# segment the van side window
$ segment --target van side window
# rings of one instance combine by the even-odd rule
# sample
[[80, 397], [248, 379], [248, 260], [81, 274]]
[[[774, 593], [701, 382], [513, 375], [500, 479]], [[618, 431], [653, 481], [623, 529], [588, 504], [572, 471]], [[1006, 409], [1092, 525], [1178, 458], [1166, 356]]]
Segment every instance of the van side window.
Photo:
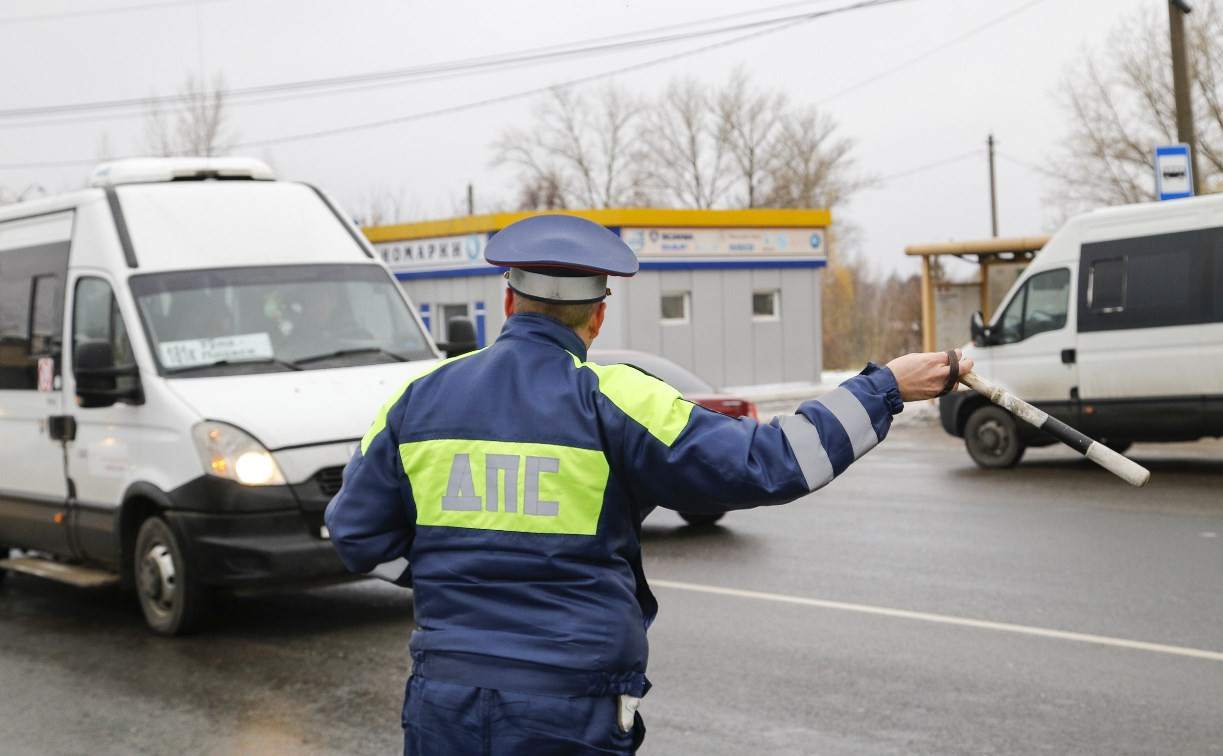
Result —
[[998, 321], [997, 335], [994, 343], [1005, 344], [1018, 342], [1043, 332], [1062, 329], [1066, 324], [1069, 294], [1069, 269], [1062, 268], [1037, 274], [1031, 277], [1013, 297]]
[[1223, 238], [1223, 229], [1205, 229], [1083, 244], [1081, 256], [1078, 329], [1083, 332], [1185, 325], [1223, 320], [1223, 293], [1220, 289], [1216, 264], [1212, 261]]
[[1088, 281], [1088, 304], [1092, 312], [1099, 313], [1121, 312], [1125, 307], [1126, 261], [1124, 257], [1096, 261], [1091, 265]]
[[1212, 309], [1211, 316], [1214, 322], [1223, 322], [1223, 238], [1219, 238], [1214, 244], [1212, 266], [1213, 270], [1212, 295]]
[[55, 374], [58, 375], [61, 344], [64, 283], [66, 278], [69, 244], [65, 242], [0, 251], [0, 390], [38, 390], [37, 366], [39, 358], [55, 357]]
[[[76, 283], [72, 338], [74, 354], [80, 344], [92, 341], [102, 341], [110, 344], [114, 358], [114, 365], [121, 367], [135, 362], [127, 330], [110, 285], [106, 280], [98, 278], [81, 278]], [[136, 376], [117, 376], [115, 389], [124, 390], [134, 388]]]

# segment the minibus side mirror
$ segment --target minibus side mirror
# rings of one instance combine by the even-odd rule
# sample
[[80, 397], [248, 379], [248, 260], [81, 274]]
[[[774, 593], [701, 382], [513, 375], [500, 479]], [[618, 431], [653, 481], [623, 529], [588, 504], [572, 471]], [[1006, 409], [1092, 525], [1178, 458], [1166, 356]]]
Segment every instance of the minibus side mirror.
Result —
[[437, 344], [450, 358], [477, 350], [477, 342], [474, 324], [469, 318], [460, 316], [450, 318], [447, 323], [447, 342]]
[[[112, 345], [107, 341], [86, 341], [78, 344], [74, 352], [74, 373], [78, 406], [85, 408], [98, 408], [111, 406], [119, 401], [131, 404], [142, 404], [144, 400], [138, 369], [134, 364], [119, 366], [115, 365]], [[120, 377], [131, 377], [131, 386], [118, 388]]]
[[981, 311], [975, 311], [971, 317], [970, 323], [971, 339], [974, 346], [982, 347], [990, 345], [990, 328], [984, 324], [983, 317]]

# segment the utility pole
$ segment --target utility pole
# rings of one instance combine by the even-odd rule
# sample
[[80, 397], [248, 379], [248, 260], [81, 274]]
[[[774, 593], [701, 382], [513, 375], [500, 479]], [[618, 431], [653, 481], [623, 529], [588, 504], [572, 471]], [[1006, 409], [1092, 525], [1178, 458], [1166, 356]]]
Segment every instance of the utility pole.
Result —
[[987, 138], [989, 167], [989, 178], [991, 213], [991, 232], [993, 237], [998, 237], [998, 227], [996, 193], [994, 139], [992, 132]]
[[467, 213], [469, 216], [474, 215], [474, 185], [470, 182], [467, 186]]
[[1185, 40], [1183, 16], [1191, 12], [1191, 8], [1185, 0], [1169, 0], [1169, 18], [1174, 90], [1176, 109], [1177, 139], [1189, 147], [1193, 192], [1195, 196], [1200, 195], [1200, 179], [1197, 167], [1197, 156], [1186, 45]]

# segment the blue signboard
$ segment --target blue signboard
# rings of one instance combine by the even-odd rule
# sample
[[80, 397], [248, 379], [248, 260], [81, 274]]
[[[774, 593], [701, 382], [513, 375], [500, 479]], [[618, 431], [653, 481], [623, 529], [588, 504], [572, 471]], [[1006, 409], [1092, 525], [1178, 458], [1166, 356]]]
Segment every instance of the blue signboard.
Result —
[[1157, 191], [1160, 200], [1176, 199], [1193, 196], [1192, 169], [1188, 145], [1183, 144], [1156, 147], [1155, 160]]

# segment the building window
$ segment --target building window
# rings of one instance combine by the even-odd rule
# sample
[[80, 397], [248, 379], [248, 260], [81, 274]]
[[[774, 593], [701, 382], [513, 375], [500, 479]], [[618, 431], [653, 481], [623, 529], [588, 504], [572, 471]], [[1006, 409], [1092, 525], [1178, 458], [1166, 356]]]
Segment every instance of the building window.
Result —
[[437, 311], [439, 316], [437, 319], [437, 332], [436, 336], [437, 340], [445, 341], [449, 341], [449, 323], [450, 319], [458, 317], [469, 317], [468, 303], [443, 303], [438, 306]]
[[669, 324], [687, 323], [689, 319], [690, 303], [690, 292], [679, 292], [677, 293], [664, 293], [661, 298], [661, 322]]
[[752, 296], [752, 310], [753, 320], [760, 321], [771, 321], [778, 320], [780, 315], [779, 300], [780, 294], [778, 290], [756, 291]]

